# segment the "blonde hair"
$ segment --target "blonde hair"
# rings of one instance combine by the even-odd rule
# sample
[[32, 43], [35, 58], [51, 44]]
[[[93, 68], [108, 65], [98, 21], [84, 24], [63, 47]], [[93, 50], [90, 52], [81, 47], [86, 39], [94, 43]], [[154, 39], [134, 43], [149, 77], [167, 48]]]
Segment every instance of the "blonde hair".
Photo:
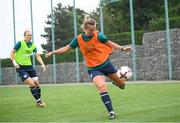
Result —
[[93, 25], [91, 26], [96, 25], [96, 21], [93, 19], [89, 17], [91, 16], [87, 15], [84, 17], [84, 21], [82, 25], [81, 26], [81, 27], [83, 30], [87, 28], [87, 25]]
[[30, 29], [26, 29], [24, 32], [24, 36], [25, 36], [27, 32], [31, 32]]

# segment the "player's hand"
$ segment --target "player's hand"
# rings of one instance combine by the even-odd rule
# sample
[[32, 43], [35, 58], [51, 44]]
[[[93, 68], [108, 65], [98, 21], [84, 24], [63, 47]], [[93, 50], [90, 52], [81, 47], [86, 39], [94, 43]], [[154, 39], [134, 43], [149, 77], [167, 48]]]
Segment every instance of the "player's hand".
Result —
[[14, 59], [13, 61], [12, 61], [15, 68], [17, 69], [21, 68], [20, 67]]
[[49, 52], [45, 54], [46, 59], [47, 58], [52, 55], [52, 52]]
[[41, 64], [41, 69], [42, 67], [44, 73], [46, 70], [46, 68], [44, 64], [42, 66]]
[[132, 47], [128, 46], [126, 47], [124, 47], [123, 46], [122, 51], [131, 51], [132, 49]]

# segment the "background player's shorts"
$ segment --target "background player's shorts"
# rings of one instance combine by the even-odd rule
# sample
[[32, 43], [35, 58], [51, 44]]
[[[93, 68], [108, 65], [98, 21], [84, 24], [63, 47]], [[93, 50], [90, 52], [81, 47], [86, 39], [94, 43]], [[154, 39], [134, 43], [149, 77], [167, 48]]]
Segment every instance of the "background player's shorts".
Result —
[[16, 69], [17, 72], [22, 81], [25, 81], [27, 78], [32, 77], [30, 78], [37, 77], [35, 69], [34, 70], [33, 66], [21, 66], [21, 64], [19, 69]]
[[108, 76], [106, 75], [112, 74], [117, 72], [117, 69], [110, 63], [112, 62], [107, 62], [109, 63], [101, 68], [94, 69], [92, 70], [88, 70], [88, 72], [90, 76], [91, 80], [92, 79], [96, 76], [99, 75], [103, 75]]

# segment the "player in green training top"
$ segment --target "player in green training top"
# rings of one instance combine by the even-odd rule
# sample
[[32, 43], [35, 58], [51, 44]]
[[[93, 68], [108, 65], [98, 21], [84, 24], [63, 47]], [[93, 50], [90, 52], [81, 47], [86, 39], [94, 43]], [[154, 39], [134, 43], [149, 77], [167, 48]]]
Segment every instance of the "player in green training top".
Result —
[[37, 49], [34, 43], [32, 41], [31, 43], [32, 36], [31, 32], [28, 30], [27, 29], [24, 33], [24, 40], [17, 42], [11, 52], [10, 56], [14, 66], [15, 67], [17, 72], [19, 76], [25, 83], [29, 85], [30, 89], [31, 92], [36, 101], [37, 106], [41, 107], [45, 107], [46, 106], [44, 102], [41, 99], [41, 90], [37, 75], [36, 76], [36, 72], [32, 65], [30, 55], [31, 57], [32, 53], [35, 53], [37, 61], [41, 64], [41, 66], [43, 69], [43, 71], [46, 71], [46, 68], [41, 58], [41, 57], [37, 51]]

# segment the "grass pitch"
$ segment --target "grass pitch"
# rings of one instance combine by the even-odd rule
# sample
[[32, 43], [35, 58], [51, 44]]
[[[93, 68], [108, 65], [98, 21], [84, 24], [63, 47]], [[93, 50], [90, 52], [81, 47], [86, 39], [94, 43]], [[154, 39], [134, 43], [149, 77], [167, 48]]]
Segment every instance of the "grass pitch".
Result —
[[108, 120], [108, 114], [101, 100], [98, 92], [93, 84], [62, 85], [42, 86], [42, 97], [47, 106], [46, 108], [37, 108], [33, 99], [27, 86], [11, 87], [0, 87], [0, 122], [133, 122], [180, 122], [180, 83], [144, 83], [142, 84], [127, 84], [126, 89], [122, 90], [118, 88], [111, 84], [108, 84], [108, 91], [111, 97], [113, 103], [114, 109], [117, 115], [117, 118], [113, 120]]

